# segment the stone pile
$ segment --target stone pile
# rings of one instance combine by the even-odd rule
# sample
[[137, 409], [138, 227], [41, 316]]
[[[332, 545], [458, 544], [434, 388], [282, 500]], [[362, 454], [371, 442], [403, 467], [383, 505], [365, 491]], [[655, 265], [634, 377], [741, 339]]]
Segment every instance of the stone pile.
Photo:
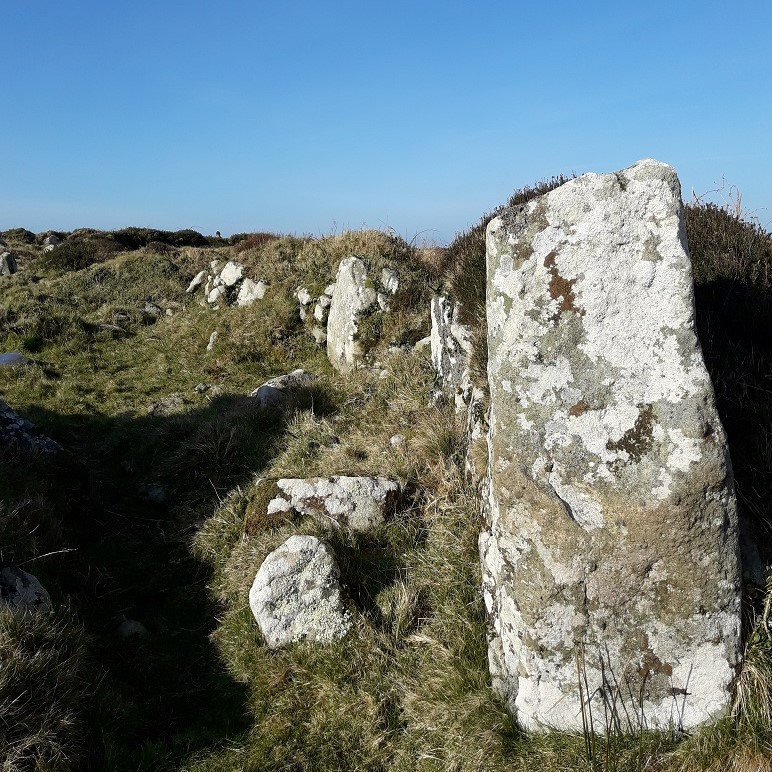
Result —
[[582, 176], [525, 205], [509, 209], [491, 221], [487, 231], [487, 308], [490, 402], [487, 527], [480, 539], [485, 601], [490, 617], [490, 665], [494, 684], [525, 728], [581, 731], [591, 720], [595, 730], [688, 729], [725, 713], [740, 659], [740, 579], [736, 505], [727, 445], [694, 326], [693, 289], [678, 180], [672, 168], [654, 161], [643, 161], [616, 174]]
[[199, 272], [191, 281], [186, 292], [190, 294], [203, 287], [203, 302], [216, 310], [225, 305], [249, 306], [257, 300], [261, 300], [265, 296], [268, 286], [263, 280], [256, 282], [244, 275], [245, 267], [236, 261], [228, 261], [223, 264], [218, 260], [212, 260], [208, 271], [204, 270]]
[[327, 341], [327, 321], [335, 285], [330, 283], [318, 297], [314, 297], [307, 287], [299, 287], [295, 294], [299, 304], [299, 315], [301, 320], [310, 324], [310, 332], [319, 346], [324, 346]]
[[0, 444], [5, 446], [16, 445], [30, 451], [46, 454], [56, 454], [62, 450], [61, 446], [56, 442], [42, 433], [34, 424], [20, 416], [4, 402], [0, 399]]

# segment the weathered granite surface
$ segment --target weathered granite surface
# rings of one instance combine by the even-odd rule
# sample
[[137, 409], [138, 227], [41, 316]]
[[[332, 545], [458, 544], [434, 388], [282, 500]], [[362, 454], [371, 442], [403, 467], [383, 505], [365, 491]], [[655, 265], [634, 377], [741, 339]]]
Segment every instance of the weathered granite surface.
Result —
[[524, 727], [581, 730], [590, 708], [595, 730], [698, 725], [725, 712], [740, 656], [740, 582], [736, 506], [726, 440], [694, 327], [693, 289], [678, 180], [672, 168], [648, 159], [615, 174], [587, 174], [492, 220], [487, 231], [490, 416], [487, 513], [488, 527], [479, 540], [491, 629], [489, 659], [494, 683]]
[[345, 636], [351, 625], [351, 619], [343, 604], [339, 582], [339, 569], [334, 554], [327, 544], [313, 536], [294, 535], [266, 557], [257, 573], [249, 594], [250, 607], [270, 649], [304, 640], [314, 642], [330, 642]]

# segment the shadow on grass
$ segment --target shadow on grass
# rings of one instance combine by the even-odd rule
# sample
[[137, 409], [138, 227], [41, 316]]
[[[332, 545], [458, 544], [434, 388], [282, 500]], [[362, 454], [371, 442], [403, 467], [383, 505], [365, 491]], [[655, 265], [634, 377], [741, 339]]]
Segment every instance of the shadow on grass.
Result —
[[[246, 687], [232, 679], [208, 638], [223, 611], [208, 594], [211, 571], [192, 556], [189, 541], [201, 522], [212, 514], [222, 496], [264, 469], [285, 430], [285, 416], [279, 411], [261, 410], [250, 397], [224, 396], [213, 399], [206, 407], [178, 415], [158, 416], [59, 415], [31, 405], [24, 414], [69, 451], [63, 459], [16, 465], [3, 474], [5, 493], [20, 500], [31, 491], [49, 492], [50, 518], [60, 521], [54, 535], [74, 550], [37, 560], [31, 568], [51, 589], [59, 604], [69, 598], [89, 637], [95, 682], [89, 690], [92, 700], [82, 710], [88, 733], [85, 770], [175, 770], [190, 755], [215, 747], [247, 730]], [[323, 392], [310, 390], [299, 395], [296, 407], [313, 406], [318, 414], [335, 409]], [[150, 636], [122, 638], [117, 629], [128, 619], [143, 624]], [[41, 468], [49, 477], [41, 489]]]

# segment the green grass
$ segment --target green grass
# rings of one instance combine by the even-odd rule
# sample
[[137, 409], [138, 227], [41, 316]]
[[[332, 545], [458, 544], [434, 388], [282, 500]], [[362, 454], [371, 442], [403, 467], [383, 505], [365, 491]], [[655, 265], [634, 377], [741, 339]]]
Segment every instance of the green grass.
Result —
[[[7, 448], [0, 460], [0, 559], [35, 573], [53, 595], [55, 615], [23, 618], [0, 612], [0, 704], [5, 770], [181, 770], [632, 770], [763, 769], [772, 748], [769, 726], [770, 647], [762, 587], [748, 609], [749, 647], [735, 717], [685, 737], [667, 733], [589, 738], [576, 734], [523, 735], [490, 687], [477, 541], [481, 526], [477, 491], [462, 478], [464, 442], [451, 405], [429, 406], [435, 379], [426, 355], [388, 352], [390, 343], [413, 343], [428, 333], [429, 298], [443, 286], [464, 303], [468, 322], [479, 325], [485, 218], [447, 250], [417, 249], [392, 234], [364, 230], [315, 239], [273, 234], [242, 234], [227, 241], [137, 228], [106, 235], [86, 230], [67, 237], [89, 249], [42, 253], [36, 238], [16, 229], [4, 235], [19, 258], [20, 272], [4, 281], [0, 304], [0, 351], [24, 351], [38, 366], [0, 370], [0, 396], [69, 449], [55, 461]], [[769, 520], [770, 456], [768, 235], [709, 207], [686, 210], [695, 268], [700, 333], [729, 437], [744, 516], [753, 528]], [[247, 593], [262, 559], [294, 532], [324, 537], [336, 551], [355, 628], [344, 640], [329, 646], [267, 649], [247, 605]], [[300, 319], [294, 290], [303, 285], [316, 295], [334, 280], [338, 261], [353, 254], [362, 256], [376, 285], [383, 267], [397, 268], [402, 282], [373, 351], [388, 376], [362, 369], [339, 377]], [[357, 535], [308, 519], [264, 514], [276, 477], [379, 473], [401, 481], [405, 494], [397, 517], [369, 534]], [[209, 309], [184, 292], [191, 278], [216, 258], [241, 260], [249, 277], [269, 283], [266, 298], [247, 308]], [[286, 414], [258, 409], [245, 395], [269, 378], [300, 366], [320, 376]], [[152, 634], [148, 641], [119, 639], [115, 631], [123, 617], [142, 622]], [[559, 184], [558, 178], [515, 193], [514, 206]], [[153, 322], [141, 313], [148, 300], [172, 312]], [[162, 504], [147, 499], [148, 484], [167, 494]], [[393, 434], [405, 435], [405, 447], [391, 447]], [[211, 353], [205, 349], [214, 329], [220, 336]]]

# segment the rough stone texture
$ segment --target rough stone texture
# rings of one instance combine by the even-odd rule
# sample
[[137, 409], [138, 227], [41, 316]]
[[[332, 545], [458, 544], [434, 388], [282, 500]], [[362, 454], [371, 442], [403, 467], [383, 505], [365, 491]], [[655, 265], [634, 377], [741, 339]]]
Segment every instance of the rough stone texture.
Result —
[[62, 242], [62, 239], [55, 235], [56, 234], [52, 234], [48, 236], [43, 240], [43, 245], [46, 246], [56, 247], [58, 245]]
[[337, 476], [329, 478], [280, 479], [275, 482], [280, 494], [269, 502], [267, 510], [268, 515], [293, 510], [301, 514], [325, 519], [359, 532], [365, 532], [385, 522], [395, 511], [400, 492], [399, 484], [382, 477], [362, 477]]
[[210, 335], [208, 343], [206, 348], [207, 352], [212, 351], [217, 342], [219, 335], [218, 331], [214, 330]]
[[296, 369], [290, 373], [270, 380], [251, 392], [249, 396], [255, 398], [260, 406], [266, 408], [281, 408], [285, 406], [291, 393], [296, 390], [309, 387], [317, 379], [313, 373], [300, 369]]
[[433, 296], [431, 303], [431, 331], [430, 335], [432, 363], [441, 382], [444, 391], [454, 398], [457, 411], [463, 410], [467, 404], [472, 385], [470, 374], [470, 364], [472, 349], [470, 328], [459, 321], [461, 306], [460, 302], [453, 302], [445, 296]]
[[204, 270], [202, 270], [192, 279], [186, 291], [187, 293], [191, 293], [195, 291], [200, 285], [204, 283], [207, 277], [207, 272]]
[[439, 379], [442, 392], [454, 400], [457, 416], [464, 416], [466, 442], [465, 471], [468, 478], [476, 482], [480, 481], [485, 471], [477, 447], [482, 445], [487, 432], [487, 407], [485, 394], [481, 388], [473, 382], [471, 375], [471, 362], [473, 351], [472, 330], [460, 321], [461, 305], [459, 301], [453, 302], [445, 296], [433, 296], [431, 303], [430, 315], [432, 324], [429, 339], [431, 350], [431, 360]]
[[399, 275], [396, 270], [389, 268], [383, 268], [381, 274], [381, 284], [388, 293], [393, 295], [398, 291], [400, 283], [399, 279]]
[[256, 282], [246, 277], [240, 285], [236, 300], [236, 304], [241, 307], [248, 306], [256, 301], [264, 298], [268, 286], [262, 281]]
[[0, 572], [0, 599], [2, 603], [18, 611], [34, 613], [42, 612], [46, 613], [52, 611], [52, 604], [49, 594], [37, 579], [32, 575], [17, 567], [11, 566], [3, 568]]
[[365, 265], [359, 258], [352, 256], [341, 261], [338, 271], [327, 323], [327, 351], [329, 360], [334, 368], [344, 374], [355, 368], [363, 353], [362, 347], [358, 339], [358, 321], [362, 313], [369, 311], [376, 303], [377, 295], [373, 284], [368, 278]]
[[11, 275], [17, 272], [17, 264], [15, 258], [12, 253], [5, 251], [0, 254], [0, 276], [5, 275]]
[[677, 175], [671, 168], [649, 159], [615, 174], [581, 176], [525, 206], [510, 209], [491, 221], [487, 231], [489, 376], [491, 395], [488, 478], [488, 529], [480, 538], [485, 600], [491, 619], [490, 665], [494, 683], [526, 728], [582, 729], [578, 666], [596, 730], [698, 725], [726, 711], [731, 683], [740, 659], [740, 590], [736, 506], [725, 437], [694, 328], [693, 292]]
[[220, 281], [227, 287], [233, 287], [243, 278], [244, 270], [244, 266], [234, 261], [228, 261], [223, 268], [219, 275]]
[[250, 607], [268, 646], [274, 648], [299, 641], [330, 642], [342, 638], [349, 630], [351, 621], [342, 601], [339, 579], [339, 570], [334, 554], [327, 544], [312, 536], [297, 535], [291, 537], [266, 557], [257, 573], [249, 594]]
[[57, 442], [46, 436], [33, 424], [20, 416], [4, 402], [0, 399], [0, 445], [18, 445], [32, 451], [47, 454], [55, 454], [63, 450]]

